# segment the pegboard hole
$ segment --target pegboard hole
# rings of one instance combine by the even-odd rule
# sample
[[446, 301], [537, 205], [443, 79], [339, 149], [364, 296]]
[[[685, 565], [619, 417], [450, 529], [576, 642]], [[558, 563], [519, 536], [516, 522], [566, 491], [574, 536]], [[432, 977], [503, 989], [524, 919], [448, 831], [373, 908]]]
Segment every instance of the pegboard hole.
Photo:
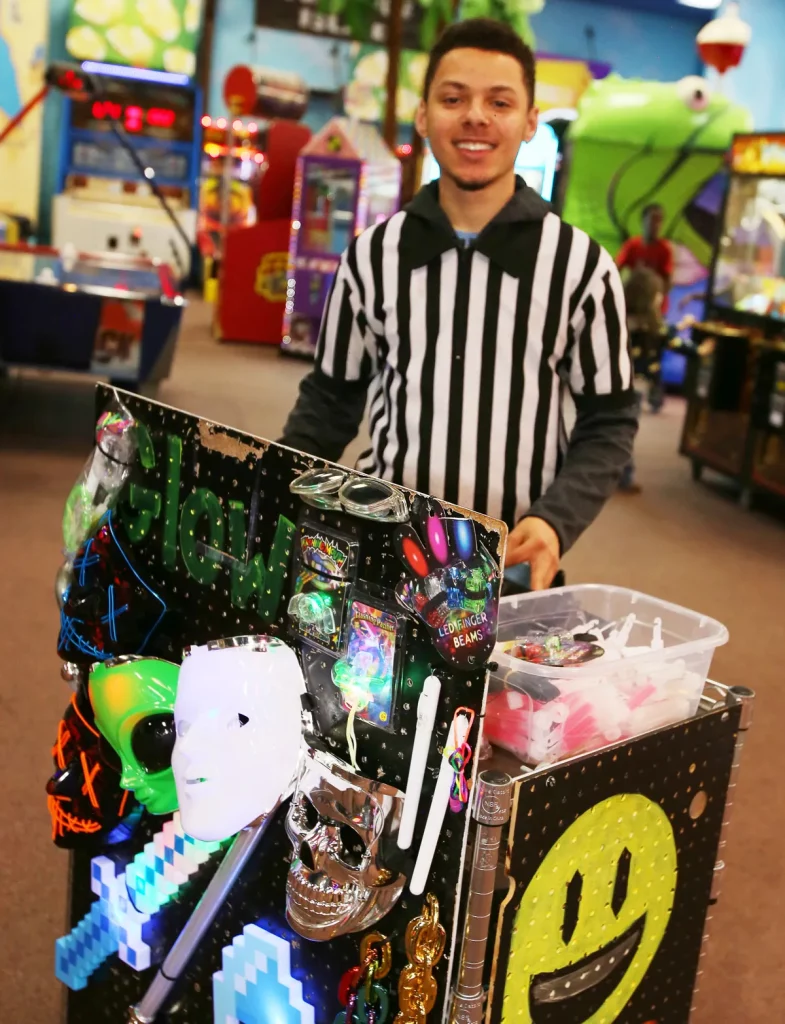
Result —
[[694, 820], [699, 819], [704, 813], [708, 804], [708, 797], [705, 790], [699, 790], [695, 795], [692, 800], [689, 807], [689, 815]]

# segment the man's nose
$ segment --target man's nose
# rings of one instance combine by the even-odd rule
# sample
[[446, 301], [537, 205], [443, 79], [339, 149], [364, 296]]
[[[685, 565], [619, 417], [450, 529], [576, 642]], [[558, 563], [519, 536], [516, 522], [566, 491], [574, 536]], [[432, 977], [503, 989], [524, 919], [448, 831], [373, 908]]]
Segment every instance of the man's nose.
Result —
[[465, 110], [464, 117], [467, 124], [481, 124], [488, 123], [488, 113], [485, 105], [481, 97], [477, 97], [471, 99]]

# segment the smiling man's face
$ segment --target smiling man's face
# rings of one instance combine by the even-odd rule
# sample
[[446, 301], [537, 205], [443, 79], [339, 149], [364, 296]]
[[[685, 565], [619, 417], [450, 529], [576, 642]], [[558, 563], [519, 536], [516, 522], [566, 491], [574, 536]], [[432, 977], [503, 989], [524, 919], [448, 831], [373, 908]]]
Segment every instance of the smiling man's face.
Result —
[[427, 99], [421, 102], [416, 121], [418, 133], [428, 140], [442, 173], [465, 191], [478, 191], [512, 174], [521, 143], [530, 140], [536, 131], [538, 112], [527, 92], [522, 66], [512, 55], [469, 48], [459, 48], [448, 52], [439, 63]]

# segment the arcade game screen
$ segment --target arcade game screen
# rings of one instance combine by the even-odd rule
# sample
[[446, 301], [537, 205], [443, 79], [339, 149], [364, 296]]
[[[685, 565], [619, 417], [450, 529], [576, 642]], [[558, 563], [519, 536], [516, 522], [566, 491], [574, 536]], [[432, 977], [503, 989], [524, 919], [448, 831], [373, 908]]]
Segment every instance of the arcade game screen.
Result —
[[751, 314], [785, 320], [785, 178], [734, 177], [731, 181], [722, 236], [719, 247], [714, 277], [713, 300], [716, 305]]

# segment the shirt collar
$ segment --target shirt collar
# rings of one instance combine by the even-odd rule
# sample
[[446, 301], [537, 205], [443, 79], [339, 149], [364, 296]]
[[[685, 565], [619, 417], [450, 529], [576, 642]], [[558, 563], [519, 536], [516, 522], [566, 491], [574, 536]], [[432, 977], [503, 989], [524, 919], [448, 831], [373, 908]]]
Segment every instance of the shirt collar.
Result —
[[[423, 187], [404, 209], [408, 215], [401, 240], [401, 254], [412, 269], [423, 266], [450, 249], [461, 247], [455, 232], [439, 202], [438, 179]], [[472, 246], [508, 272], [517, 275], [516, 268], [519, 264], [513, 241], [521, 235], [515, 228], [523, 224], [541, 222], [550, 210], [550, 206], [517, 175], [515, 192], [508, 202], [478, 235]]]

